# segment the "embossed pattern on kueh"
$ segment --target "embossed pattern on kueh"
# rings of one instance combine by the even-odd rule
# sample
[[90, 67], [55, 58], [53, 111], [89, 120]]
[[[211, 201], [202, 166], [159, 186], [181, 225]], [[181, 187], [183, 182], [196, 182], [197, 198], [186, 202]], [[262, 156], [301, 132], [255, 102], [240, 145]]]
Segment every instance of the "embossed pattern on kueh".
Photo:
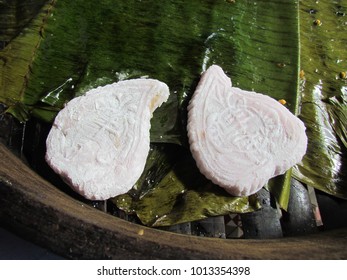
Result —
[[270, 178], [284, 173], [292, 166], [301, 161], [306, 152], [307, 140], [304, 123], [278, 101], [265, 95], [240, 89], [232, 86], [231, 81], [225, 74], [221, 67], [213, 65], [204, 72], [188, 107], [188, 135], [192, 154], [200, 171], [210, 180], [235, 196], [246, 196], [256, 192], [265, 185]]
[[73, 99], [61, 110], [56, 118], [46, 141], [47, 145], [46, 160], [55, 172], [61, 175], [64, 180], [75, 190], [86, 198], [96, 200], [104, 200], [126, 192], [131, 189], [138, 179], [143, 171], [149, 150], [149, 140], [150, 120], [155, 109], [168, 99], [169, 93], [167, 85], [159, 81], [151, 79], [134, 79], [116, 83], [90, 90], [85, 95]]

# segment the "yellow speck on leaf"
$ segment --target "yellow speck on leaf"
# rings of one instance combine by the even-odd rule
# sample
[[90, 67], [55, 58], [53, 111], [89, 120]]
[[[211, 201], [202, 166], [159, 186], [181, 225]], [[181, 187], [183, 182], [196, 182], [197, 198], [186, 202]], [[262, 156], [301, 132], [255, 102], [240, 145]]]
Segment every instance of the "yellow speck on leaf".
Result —
[[345, 79], [347, 76], [346, 72], [340, 72], [340, 75], [339, 75], [341, 79]]
[[300, 74], [300, 79], [303, 79], [305, 77], [305, 73], [304, 70], [301, 70], [299, 76]]
[[281, 99], [277, 101], [283, 105], [285, 105], [287, 103], [285, 99]]
[[314, 24], [314, 25], [318, 26], [322, 25], [322, 24], [321, 20], [317, 19], [313, 22]]

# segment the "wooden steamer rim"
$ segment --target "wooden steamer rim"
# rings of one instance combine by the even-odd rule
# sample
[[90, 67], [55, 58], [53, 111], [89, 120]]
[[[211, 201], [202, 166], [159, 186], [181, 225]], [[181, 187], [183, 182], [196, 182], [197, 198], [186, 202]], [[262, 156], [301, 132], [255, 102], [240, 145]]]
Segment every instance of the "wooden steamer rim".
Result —
[[155, 229], [131, 223], [103, 212], [80, 202], [67, 195], [45, 180], [32, 170], [2, 144], [0, 144], [0, 217], [1, 223], [25, 238], [51, 250], [64, 257], [75, 259], [347, 259], [347, 228], [297, 237], [261, 240], [247, 239], [222, 239], [184, 235]]

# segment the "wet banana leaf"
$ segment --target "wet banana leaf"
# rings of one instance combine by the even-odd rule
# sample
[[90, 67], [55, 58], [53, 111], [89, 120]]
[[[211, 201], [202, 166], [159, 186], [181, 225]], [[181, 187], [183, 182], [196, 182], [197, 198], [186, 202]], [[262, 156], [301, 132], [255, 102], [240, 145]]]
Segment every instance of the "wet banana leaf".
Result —
[[[294, 113], [298, 112], [299, 87], [299, 64], [298, 1], [287, 0], [228, 1], [224, 0], [192, 1], [169, 1], [137, 0], [125, 1], [57, 0], [48, 2], [34, 20], [13, 40], [1, 52], [0, 74], [1, 73], [0, 101], [8, 105], [11, 113], [22, 121], [27, 120], [31, 115], [50, 122], [68, 100], [92, 88], [125, 79], [140, 77], [151, 77], [167, 83], [171, 91], [170, 100], [155, 112], [151, 124], [151, 142], [175, 144], [187, 147], [186, 130], [186, 108], [202, 72], [211, 64], [219, 64], [232, 79], [234, 86], [267, 94], [277, 99], [286, 99], [288, 108]], [[269, 182], [270, 189], [285, 210], [289, 194], [289, 181], [286, 176], [279, 180]], [[169, 167], [149, 185], [167, 186], [168, 179], [176, 177], [177, 189], [188, 186], [176, 175], [178, 165]], [[239, 205], [244, 205], [245, 211], [251, 210], [250, 198], [229, 198]], [[198, 198], [197, 191], [186, 192], [186, 196]], [[220, 202], [226, 202], [224, 195], [214, 194]], [[209, 185], [202, 184], [204, 191], [210, 193]], [[141, 180], [148, 180], [146, 171]], [[215, 205], [224, 210], [231, 208]], [[217, 214], [214, 209], [208, 212]], [[159, 223], [151, 220], [152, 224]]]
[[[298, 64], [297, 3], [293, 1], [277, 1], [269, 3], [264, 1], [201, 1], [140, 1], [75, 1], [58, 0], [48, 2], [42, 13], [46, 18], [39, 17], [0, 54], [5, 62], [1, 67], [2, 75], [7, 78], [2, 84], [7, 86], [7, 94], [27, 106], [40, 106], [61, 108], [65, 102], [91, 88], [124, 79], [145, 76], [159, 79], [167, 83], [176, 99], [178, 107], [186, 105], [195, 87], [201, 72], [214, 63], [221, 65], [232, 78], [234, 84], [245, 89], [253, 89], [277, 98], [286, 99], [290, 108], [294, 112], [297, 107], [297, 78]], [[168, 118], [167, 113], [165, 117], [157, 118], [166, 130], [174, 128], [175, 116]], [[8, 61], [8, 57], [21, 57], [21, 64], [17, 66]], [[26, 75], [7, 72], [18, 68], [30, 70]], [[20, 41], [34, 42], [36, 49], [30, 48]], [[19, 52], [23, 49], [32, 55], [25, 57]], [[12, 88], [19, 83], [23, 89]], [[3, 101], [5, 90], [0, 95]], [[30, 31], [36, 35], [31, 37]]]
[[345, 75], [347, 68], [347, 51], [346, 47], [347, 35], [346, 15], [347, 11], [347, 1], [326, 1], [316, 2], [303, 1], [300, 13], [301, 17], [302, 75], [301, 89], [302, 99], [301, 117], [307, 126], [307, 133], [309, 140], [308, 151], [301, 164], [295, 167], [293, 175], [301, 181], [322, 191], [341, 198], [347, 199], [347, 116], [347, 81]]
[[[0, 50], [0, 102], [9, 106], [9, 112], [11, 113], [21, 121], [25, 121], [29, 118], [34, 105], [39, 106], [38, 104], [28, 104], [24, 101], [28, 83], [30, 79], [32, 62], [39, 47], [41, 42], [41, 36], [43, 28], [43, 24], [47, 18], [49, 12], [52, 7], [51, 4], [47, 4], [40, 10], [35, 18], [30, 21], [30, 27], [22, 29], [19, 35], [8, 44], [4, 49]], [[4, 30], [1, 39], [4, 42], [11, 39], [10, 33], [13, 35], [18, 28], [20, 23], [10, 22], [6, 30]], [[10, 18], [14, 17], [14, 10], [19, 13], [17, 10], [26, 5], [23, 2], [22, 6], [18, 4], [13, 7], [9, 4], [2, 12], [4, 18]], [[42, 1], [38, 1], [34, 6], [39, 7]], [[26, 22], [30, 19], [26, 18]]]
[[[218, 186], [214, 185], [201, 174], [195, 165], [194, 161], [187, 150], [184, 150], [178, 146], [171, 148], [169, 153], [165, 152], [161, 146], [156, 145], [152, 147], [144, 174], [147, 174], [140, 179], [136, 187], [128, 193], [117, 197], [112, 200], [119, 208], [130, 214], [136, 213], [141, 222], [145, 225], [155, 227], [166, 226], [199, 220], [207, 217], [225, 215], [229, 213], [243, 213], [252, 212], [260, 209], [260, 204], [256, 195], [240, 198], [231, 196]], [[155, 181], [160, 178], [159, 184]], [[171, 158], [167, 157], [171, 152]]]

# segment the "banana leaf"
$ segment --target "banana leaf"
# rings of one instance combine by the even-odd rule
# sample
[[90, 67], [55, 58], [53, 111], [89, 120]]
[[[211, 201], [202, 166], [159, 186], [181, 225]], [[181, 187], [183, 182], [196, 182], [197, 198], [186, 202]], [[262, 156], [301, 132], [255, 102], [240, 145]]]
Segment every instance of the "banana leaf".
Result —
[[[207, 217], [223, 215], [230, 213], [244, 213], [256, 211], [261, 207], [256, 195], [241, 198], [228, 195], [223, 189], [213, 184], [202, 175], [196, 167], [192, 158], [186, 150], [176, 146], [163, 153], [163, 146], [152, 147], [144, 174], [148, 174], [139, 179], [137, 186], [131, 192], [116, 197], [112, 200], [119, 208], [130, 214], [136, 213], [141, 222], [145, 225], [155, 227], [164, 226], [168, 226], [181, 223], [199, 220]], [[170, 169], [164, 170], [167, 165], [171, 165]], [[156, 182], [159, 176], [160, 179], [158, 185]], [[167, 156], [171, 153], [171, 157]]]
[[347, 87], [347, 81], [343, 74], [347, 69], [347, 51], [346, 47], [347, 37], [347, 27], [346, 23], [347, 1], [326, 1], [316, 2], [303, 1], [300, 11], [301, 22], [302, 68], [302, 80], [300, 89], [302, 97], [301, 117], [306, 124], [309, 141], [308, 146], [308, 151], [301, 164], [294, 168], [293, 175], [299, 180], [324, 192], [342, 198], [347, 199]]
[[[8, 111], [13, 114], [16, 118], [22, 122], [27, 120], [30, 116], [30, 112], [33, 108], [24, 102], [25, 94], [28, 84], [30, 78], [32, 62], [34, 60], [36, 52], [40, 44], [43, 29], [43, 25], [51, 8], [51, 4], [49, 3], [44, 6], [30, 22], [30, 26], [21, 30], [20, 34], [8, 44], [0, 52], [0, 102], [5, 104], [9, 107]], [[12, 6], [8, 4], [7, 9], [2, 10], [2, 14], [3, 18], [10, 18], [15, 17], [14, 13], [22, 6], [27, 6], [23, 3]], [[5, 42], [9, 37], [11, 35], [5, 35], [15, 31], [11, 30], [19, 28], [19, 23], [12, 23], [7, 26], [8, 31], [4, 30], [0, 40]], [[41, 1], [37, 1], [35, 7], [40, 7]], [[26, 21], [30, 21], [27, 17]]]
[[29, 0], [25, 1], [9, 0], [4, 1], [0, 1], [0, 42], [6, 43], [12, 40], [23, 28], [26, 24], [36, 16], [38, 12], [46, 1], [47, 0]]
[[[155, 112], [151, 124], [151, 142], [182, 146], [188, 154], [177, 159], [179, 163], [185, 160], [192, 165], [186, 170], [194, 174], [195, 165], [187, 151], [186, 124], [186, 108], [202, 72], [211, 64], [219, 64], [232, 79], [234, 86], [267, 94], [277, 99], [285, 99], [290, 110], [297, 115], [299, 106], [299, 37], [298, 2], [290, 0], [222, 1], [213, 0], [203, 1], [173, 1], [135, 0], [127, 1], [49, 0], [27, 27], [1, 51], [0, 80], [0, 101], [9, 106], [8, 111], [23, 122], [33, 116], [49, 122], [68, 100], [92, 88], [125, 79], [145, 76], [158, 79], [168, 84], [171, 93], [170, 100]], [[132, 199], [143, 200], [155, 186], [166, 187], [171, 179], [175, 178], [178, 191], [192, 189], [180, 177], [182, 172], [177, 164], [172, 165], [165, 161], [165, 166], [153, 179], [153, 168], [146, 170], [137, 185], [142, 187], [144, 181], [152, 180], [144, 195], [137, 196], [134, 189]], [[218, 209], [241, 212], [257, 209], [252, 198], [232, 198], [224, 192], [211, 193], [209, 184], [201, 183], [199, 193], [195, 189], [186, 193], [200, 203], [199, 197], [209, 193], [222, 203], [227, 203], [228, 207], [215, 204], [208, 214], [218, 215]], [[269, 181], [269, 188], [283, 209], [287, 207], [290, 185], [290, 174]], [[165, 159], [163, 150], [152, 157]], [[143, 203], [140, 208], [150, 207], [150, 203]], [[146, 219], [153, 224], [159, 224], [151, 218]], [[202, 213], [206, 207], [196, 207]], [[188, 204], [179, 209], [190, 209]], [[181, 221], [175, 217], [175, 223]]]

